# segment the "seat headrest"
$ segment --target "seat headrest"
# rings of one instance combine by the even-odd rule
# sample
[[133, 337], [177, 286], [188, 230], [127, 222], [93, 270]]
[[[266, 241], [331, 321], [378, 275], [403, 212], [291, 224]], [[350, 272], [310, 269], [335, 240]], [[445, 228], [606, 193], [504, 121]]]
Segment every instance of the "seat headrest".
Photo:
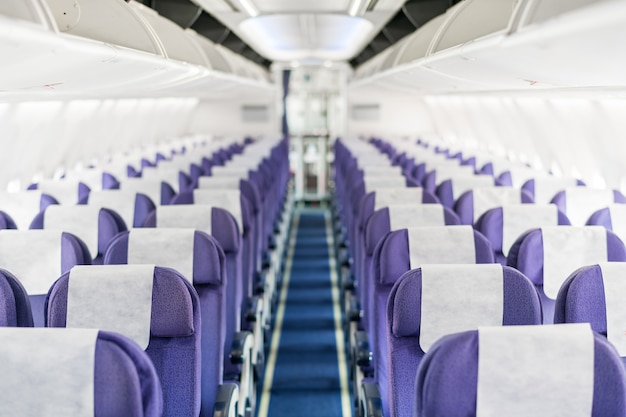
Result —
[[[194, 322], [194, 314], [199, 314], [195, 310], [198, 305], [197, 295], [188, 282], [177, 272], [170, 268], [157, 267], [151, 266], [153, 273], [149, 327], [149, 337], [162, 337], [166, 338], [191, 336], [195, 333]], [[47, 301], [47, 326], [52, 327], [67, 327], [70, 279], [69, 271], [59, 279], [50, 290]], [[113, 274], [118, 275], [120, 270], [136, 271], [137, 265], [107, 265], [103, 266], [84, 267], [84, 275], [94, 274], [107, 276], [109, 270]], [[108, 285], [112, 288], [103, 293], [113, 297], [122, 296], [121, 292], [128, 292], [125, 285], [113, 285], [107, 280], [100, 283], [93, 283], [94, 294], [101, 297], [95, 290], [96, 286], [100, 287]], [[120, 321], [128, 320], [128, 311], [118, 311]], [[85, 286], [91, 285], [94, 280], [86, 280]], [[98, 270], [105, 267], [104, 272]], [[132, 278], [129, 272], [128, 276]], [[172, 309], [175, 304], [176, 308]], [[131, 304], [130, 308], [134, 308]]]

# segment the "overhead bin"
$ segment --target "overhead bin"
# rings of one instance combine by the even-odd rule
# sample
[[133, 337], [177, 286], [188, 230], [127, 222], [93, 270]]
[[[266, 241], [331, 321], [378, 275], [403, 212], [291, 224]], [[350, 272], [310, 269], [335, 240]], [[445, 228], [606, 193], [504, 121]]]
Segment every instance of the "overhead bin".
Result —
[[221, 53], [217, 51], [215, 44], [207, 38], [198, 34], [198, 33], [191, 29], [186, 29], [187, 34], [194, 38], [198, 43], [203, 50], [205, 55], [206, 55], [210, 64], [210, 68], [217, 71], [228, 73], [233, 73], [228, 62]]
[[511, 21], [511, 32], [519, 30], [524, 27], [545, 22], [549, 20], [585, 6], [592, 5], [603, 0], [579, 0], [557, 1], [533, 0], [519, 0], [517, 9], [514, 17]]
[[[203, 50], [194, 39], [187, 34], [179, 25], [161, 16], [154, 10], [135, 1], [131, 1], [129, 4], [134, 11], [146, 20], [162, 44], [167, 58], [202, 66], [206, 66], [210, 67], [210, 63], [205, 55]], [[102, 0], [88, 0], [91, 1], [102, 2]], [[119, 1], [123, 2], [123, 0], [114, 0]]]
[[[626, 58], [616, 50], [615, 40], [626, 38], [626, 26], [622, 20], [626, 13], [626, 3], [622, 0], [577, 0], [565, 1], [543, 0], [466, 0], [459, 3], [415, 32], [399, 54], [396, 65], [376, 74], [369, 73], [365, 79], [358, 78], [350, 83], [352, 89], [376, 87], [397, 90], [401, 88], [430, 94], [434, 93], [527, 90], [551, 88], [578, 88], [595, 89], [609, 87], [626, 87]], [[370, 70], [384, 55], [380, 53], [357, 69], [358, 76]]]
[[40, 0], [25, 0], [21, 1], [4, 1], [0, 2], [0, 15], [22, 20], [37, 24], [51, 30], [56, 30], [56, 26], [54, 21], [46, 10], [45, 4], [42, 4]]
[[425, 57], [429, 50], [430, 45], [435, 35], [446, 18], [446, 14], [444, 13], [432, 19], [426, 23], [411, 35], [410, 34], [406, 45], [398, 56], [395, 65], [400, 65], [415, 61], [416, 60]]
[[158, 55], [165, 56], [164, 48], [158, 36], [139, 14], [138, 15], [124, 0], [47, 0], [48, 7], [60, 32], [95, 40], [110, 44], [117, 45]]
[[[230, 64], [209, 44], [149, 9], [136, 2], [127, 3], [123, 0], [44, 0], [2, 0], [0, 7], [0, 55], [5, 58], [0, 69], [0, 99], [18, 99], [22, 100], [92, 98], [158, 97], [164, 94], [209, 98], [226, 87], [231, 88], [239, 82], [247, 91], [265, 93], [270, 87], [264, 68], [260, 71], [255, 64], [241, 58], [238, 65], [242, 70], [224, 80], [215, 69], [230, 71]], [[199, 83], [205, 88], [196, 90]]]
[[507, 28], [515, 7], [517, 0], [466, 0], [456, 4], [447, 11], [445, 20], [440, 27], [433, 39], [427, 54], [429, 55], [448, 48], [466, 43], [496, 32], [503, 31]]

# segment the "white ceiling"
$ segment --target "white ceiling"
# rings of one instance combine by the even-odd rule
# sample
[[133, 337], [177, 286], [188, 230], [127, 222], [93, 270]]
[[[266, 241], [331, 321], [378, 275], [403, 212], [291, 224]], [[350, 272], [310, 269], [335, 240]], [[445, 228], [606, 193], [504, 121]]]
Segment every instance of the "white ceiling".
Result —
[[[332, 61], [345, 61], [354, 57], [371, 41], [387, 22], [404, 4], [405, 0], [378, 0], [371, 12], [364, 11], [371, 0], [193, 0], [221, 22], [260, 54], [275, 62], [311, 60]], [[230, 4], [237, 8], [235, 12]], [[359, 4], [358, 12], [354, 12]]]

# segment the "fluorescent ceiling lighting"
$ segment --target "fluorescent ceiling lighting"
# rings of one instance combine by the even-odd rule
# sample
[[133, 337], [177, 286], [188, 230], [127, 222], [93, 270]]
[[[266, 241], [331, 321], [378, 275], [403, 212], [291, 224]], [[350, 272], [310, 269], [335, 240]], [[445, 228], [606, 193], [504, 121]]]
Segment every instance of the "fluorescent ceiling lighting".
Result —
[[250, 1], [252, 0], [237, 0], [241, 6], [246, 12], [250, 17], [255, 17], [259, 15], [259, 11], [255, 5]]
[[352, 0], [352, 1], [348, 10], [348, 14], [351, 16], [355, 16], [362, 15], [366, 5], [369, 1], [370, 0]]
[[307, 58], [316, 58], [320, 60], [344, 60], [349, 59], [357, 53], [363, 46], [373, 27], [372, 23], [366, 19], [333, 14], [313, 15], [297, 15], [293, 14], [283, 15], [272, 14], [244, 20], [239, 26], [239, 30], [248, 44], [264, 56], [275, 61], [284, 61], [299, 60]]

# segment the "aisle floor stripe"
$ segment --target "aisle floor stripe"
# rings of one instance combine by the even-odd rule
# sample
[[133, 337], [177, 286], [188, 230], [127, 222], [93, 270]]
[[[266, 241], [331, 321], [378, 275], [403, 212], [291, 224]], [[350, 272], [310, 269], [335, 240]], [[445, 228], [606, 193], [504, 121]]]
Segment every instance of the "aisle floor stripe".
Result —
[[339, 283], [332, 230], [330, 212], [325, 212], [327, 245], [329, 254], [329, 261], [333, 306], [333, 310], [335, 326], [335, 333], [337, 352], [341, 394], [342, 417], [351, 417], [352, 411], [348, 380], [347, 364], [342, 326], [342, 316], [340, 308], [340, 304]]
[[257, 417], [268, 417], [269, 406], [277, 358], [285, 312], [285, 307], [293, 262], [296, 241], [296, 237], [300, 214], [298, 210], [296, 210], [292, 221], [290, 234], [288, 242], [288, 249], [287, 256], [281, 289], [271, 342], [270, 346], [268, 359], [266, 365], [262, 391]]

